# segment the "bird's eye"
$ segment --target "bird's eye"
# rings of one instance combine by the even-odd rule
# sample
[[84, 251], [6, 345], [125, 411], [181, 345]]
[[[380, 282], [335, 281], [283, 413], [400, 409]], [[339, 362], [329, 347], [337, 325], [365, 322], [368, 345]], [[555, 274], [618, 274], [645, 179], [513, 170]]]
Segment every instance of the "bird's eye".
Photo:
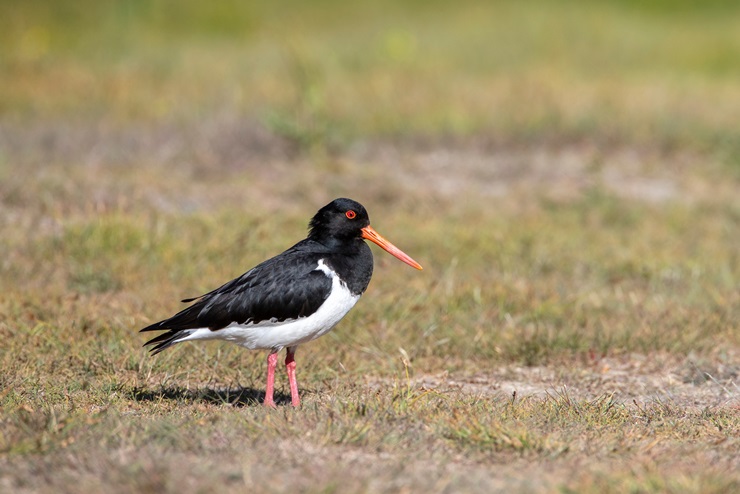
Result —
[[348, 219], [354, 219], [356, 216], [356, 212], [352, 210], [348, 210], [345, 214]]

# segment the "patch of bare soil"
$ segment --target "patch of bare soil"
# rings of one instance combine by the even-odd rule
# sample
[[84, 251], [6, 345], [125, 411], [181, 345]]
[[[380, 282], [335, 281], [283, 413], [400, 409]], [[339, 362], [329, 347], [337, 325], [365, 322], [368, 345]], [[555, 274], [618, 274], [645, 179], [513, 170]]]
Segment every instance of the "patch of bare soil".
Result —
[[[204, 209], [248, 201], [267, 209], [286, 206], [283, 197], [291, 197], [293, 202], [322, 202], [339, 191], [397, 199], [402, 196], [433, 198], [457, 204], [473, 201], [510, 198], [516, 204], [527, 203], [529, 198], [542, 197], [557, 201], [575, 200], [596, 187], [622, 198], [650, 203], [712, 201], [734, 201], [736, 182], [712, 178], [713, 159], [690, 152], [668, 151], [584, 142], [536, 143], [528, 146], [494, 143], [484, 137], [461, 140], [438, 139], [432, 142], [357, 141], [318, 157], [296, 149], [296, 144], [272, 132], [258, 120], [228, 113], [211, 115], [194, 123], [170, 122], [129, 125], [90, 121], [0, 122], [0, 157], [21, 173], [8, 178], [9, 182], [46, 180], [59, 176], [67, 179], [73, 192], [106, 203], [119, 196], [151, 204], [156, 209]], [[214, 197], [212, 186], [219, 186], [219, 197]]]
[[729, 359], [725, 362], [697, 362], [690, 358], [682, 360], [661, 356], [634, 355], [624, 358], [602, 358], [589, 365], [534, 367], [511, 366], [485, 370], [471, 376], [461, 376], [444, 374], [419, 376], [414, 379], [414, 385], [443, 392], [452, 389], [476, 395], [504, 395], [521, 397], [555, 395], [566, 393], [572, 398], [588, 400], [611, 394], [615, 401], [625, 403], [649, 403], [653, 402], [670, 403], [699, 410], [709, 407], [728, 407], [740, 410], [740, 359]]

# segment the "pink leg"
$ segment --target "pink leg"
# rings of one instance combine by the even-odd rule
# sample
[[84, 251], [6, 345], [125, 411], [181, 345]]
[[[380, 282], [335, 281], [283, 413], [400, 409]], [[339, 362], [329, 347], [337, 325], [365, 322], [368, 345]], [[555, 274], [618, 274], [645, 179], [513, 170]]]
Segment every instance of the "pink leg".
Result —
[[296, 376], [296, 363], [294, 359], [295, 349], [294, 347], [288, 347], [285, 362], [287, 372], [289, 380], [292, 406], [296, 407], [300, 406], [300, 401]]
[[275, 368], [276, 369], [278, 357], [277, 353], [270, 353], [267, 358], [267, 381], [265, 393], [264, 406], [269, 407], [275, 408], [276, 407], [273, 396], [274, 394]]

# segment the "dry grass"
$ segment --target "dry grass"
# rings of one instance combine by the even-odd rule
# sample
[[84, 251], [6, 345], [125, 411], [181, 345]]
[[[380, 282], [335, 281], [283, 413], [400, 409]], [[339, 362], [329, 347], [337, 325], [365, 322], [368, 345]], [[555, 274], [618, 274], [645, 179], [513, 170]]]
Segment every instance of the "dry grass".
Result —
[[[187, 4], [171, 20], [162, 7], [94, 7], [90, 18], [61, 3], [50, 16], [41, 4], [2, 7], [13, 28], [3, 31], [0, 136], [0, 490], [16, 492], [271, 492], [732, 492], [740, 489], [740, 294], [740, 210], [735, 115], [739, 114], [737, 18], [719, 1], [698, 12], [683, 3], [668, 16], [637, 4], [554, 5], [478, 4], [422, 11], [395, 1], [384, 11], [354, 5], [285, 11], [282, 3], [222, 10]], [[264, 355], [221, 344], [183, 345], [151, 359], [136, 329], [179, 308], [177, 299], [202, 293], [301, 239], [311, 213], [336, 196], [354, 197], [369, 207], [374, 227], [426, 266], [419, 274], [379, 252], [369, 292], [334, 332], [297, 352], [303, 407], [263, 410]], [[278, 377], [278, 397], [287, 404], [285, 378]]]

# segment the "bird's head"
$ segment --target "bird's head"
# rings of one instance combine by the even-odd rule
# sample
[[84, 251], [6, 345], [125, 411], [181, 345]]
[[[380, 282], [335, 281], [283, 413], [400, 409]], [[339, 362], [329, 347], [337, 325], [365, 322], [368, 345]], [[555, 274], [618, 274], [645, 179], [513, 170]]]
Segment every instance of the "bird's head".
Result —
[[421, 265], [381, 236], [371, 227], [367, 210], [359, 203], [353, 200], [345, 198], [339, 198], [326, 205], [317, 212], [309, 223], [309, 237], [322, 243], [330, 243], [334, 241], [348, 241], [354, 239], [366, 239], [376, 244], [400, 260], [417, 269], [422, 269]]

